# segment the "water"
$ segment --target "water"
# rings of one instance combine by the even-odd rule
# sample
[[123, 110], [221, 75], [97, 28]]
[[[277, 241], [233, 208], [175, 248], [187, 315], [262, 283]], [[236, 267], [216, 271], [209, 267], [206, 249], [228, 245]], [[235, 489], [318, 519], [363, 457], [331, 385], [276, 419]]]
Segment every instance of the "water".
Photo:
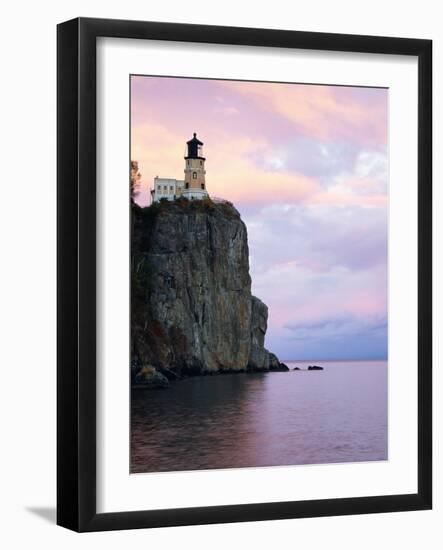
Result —
[[324, 367], [323, 371], [299, 371], [224, 375], [189, 378], [171, 385], [169, 389], [156, 391], [141, 389], [132, 392], [132, 408], [131, 472], [153, 472], [229, 468], [387, 460], [387, 363], [383, 361], [323, 362], [286, 362], [291, 369], [295, 366], [306, 368], [308, 364], [318, 364]]

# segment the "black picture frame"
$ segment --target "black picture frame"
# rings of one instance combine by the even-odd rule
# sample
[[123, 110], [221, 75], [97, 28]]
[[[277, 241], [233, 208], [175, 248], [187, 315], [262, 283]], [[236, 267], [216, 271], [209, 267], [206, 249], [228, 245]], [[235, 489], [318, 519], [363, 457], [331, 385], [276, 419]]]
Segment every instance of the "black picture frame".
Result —
[[[80, 18], [58, 24], [57, 35], [58, 59], [57, 98], [58, 261], [57, 388], [57, 524], [79, 532], [308, 517], [431, 509], [432, 503], [432, 248], [432, 208], [432, 44], [430, 40], [336, 34], [152, 22]], [[366, 497], [234, 505], [111, 513], [96, 512], [96, 184], [96, 41], [97, 37], [107, 37], [206, 43], [416, 56], [418, 60], [418, 402], [418, 493]]]

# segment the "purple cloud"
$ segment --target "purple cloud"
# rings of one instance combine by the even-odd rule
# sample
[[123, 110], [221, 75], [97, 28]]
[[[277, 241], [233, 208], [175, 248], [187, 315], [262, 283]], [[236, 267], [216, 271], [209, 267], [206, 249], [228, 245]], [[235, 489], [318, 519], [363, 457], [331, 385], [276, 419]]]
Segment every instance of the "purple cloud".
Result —
[[381, 313], [370, 316], [358, 316], [349, 314], [320, 318], [312, 322], [300, 322], [286, 325], [285, 329], [291, 333], [286, 341], [287, 350], [297, 350], [297, 357], [310, 358], [334, 358], [338, 359], [355, 358], [362, 358], [385, 359], [387, 355], [387, 314]]
[[274, 144], [272, 149], [268, 151], [266, 155], [255, 155], [253, 159], [257, 166], [269, 171], [287, 171], [301, 173], [308, 176], [317, 177], [326, 182], [331, 182], [333, 177], [344, 172], [350, 172], [354, 166], [360, 149], [356, 144], [344, 142], [333, 142], [321, 141], [308, 137], [300, 137], [287, 143]]
[[386, 265], [387, 249], [387, 208], [368, 208], [355, 206], [309, 205], [274, 205], [274, 206], [244, 213], [244, 217], [248, 227], [250, 251], [253, 269], [258, 272], [265, 271], [276, 264], [280, 264], [290, 261], [313, 271], [324, 271], [340, 266], [350, 269], [364, 269], [381, 264]]

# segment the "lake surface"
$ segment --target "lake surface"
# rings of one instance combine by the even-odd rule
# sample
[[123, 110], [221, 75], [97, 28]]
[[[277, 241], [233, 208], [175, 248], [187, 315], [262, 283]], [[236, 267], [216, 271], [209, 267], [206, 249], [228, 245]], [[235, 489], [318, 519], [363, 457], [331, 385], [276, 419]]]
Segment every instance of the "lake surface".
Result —
[[[291, 372], [251, 373], [196, 377], [173, 383], [168, 390], [154, 390], [137, 389], [132, 392], [131, 469], [132, 473], [226, 468], [387, 460], [387, 362], [381, 361], [312, 362], [286, 362]], [[324, 366], [324, 371], [292, 371], [294, 367], [306, 368], [310, 363]]]

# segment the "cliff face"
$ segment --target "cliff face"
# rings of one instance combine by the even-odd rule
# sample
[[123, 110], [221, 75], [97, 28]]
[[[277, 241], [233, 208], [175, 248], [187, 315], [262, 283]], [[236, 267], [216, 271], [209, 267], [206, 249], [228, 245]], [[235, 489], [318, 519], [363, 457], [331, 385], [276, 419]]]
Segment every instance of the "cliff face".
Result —
[[267, 306], [251, 295], [251, 281], [249, 273], [247, 230], [236, 209], [230, 204], [216, 204], [209, 200], [191, 202], [181, 201], [158, 203], [144, 210], [133, 204], [132, 228], [132, 362], [139, 367], [149, 364], [169, 376], [227, 371], [262, 370], [283, 367], [264, 347], [268, 313]]

